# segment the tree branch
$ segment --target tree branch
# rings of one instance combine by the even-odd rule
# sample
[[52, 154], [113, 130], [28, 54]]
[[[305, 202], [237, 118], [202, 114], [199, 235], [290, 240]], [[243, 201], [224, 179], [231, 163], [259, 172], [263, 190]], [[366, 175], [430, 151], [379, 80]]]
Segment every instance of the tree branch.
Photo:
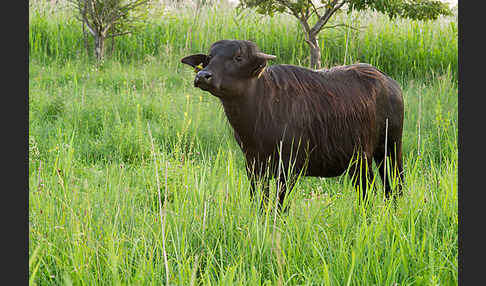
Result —
[[308, 39], [304, 39], [305, 43], [306, 41], [308, 45], [313, 49], [315, 49], [316, 48], [314, 44], [309, 40]]
[[364, 28], [366, 27], [353, 27], [353, 26], [342, 23], [341, 23], [339, 24], [338, 24], [330, 26], [325, 26], [321, 28], [323, 29], [327, 29], [339, 27], [345, 27], [350, 28], [354, 30], [359, 30]]
[[86, 25], [90, 33], [94, 36], [96, 36], [96, 32], [93, 24], [91, 23], [90, 22], [87, 16], [87, 5], [86, 1], [84, 1], [84, 5], [80, 3], [79, 2], [82, 0], [78, 0], [79, 6], [81, 16], [82, 16], [83, 21]]
[[131, 32], [133, 31], [123, 31], [125, 32], [112, 33], [107, 36], [110, 37], [115, 37], [124, 35], [129, 34], [133, 33]]
[[321, 16], [318, 12], [318, 9], [320, 9], [324, 7], [325, 6], [322, 6], [318, 8], [316, 8], [312, 0], [307, 0], [310, 2], [315, 14], [319, 17], [317, 18], [321, 18]]
[[[91, 9], [87, 12], [89, 12], [93, 21], [93, 26], [96, 27], [102, 27], [103, 22], [100, 22], [99, 16], [97, 10], [96, 4], [94, 0], [85, 0], [85, 4], [87, 2], [89, 2], [90, 5], [86, 5]], [[98, 32], [100, 31], [95, 31]]]
[[330, 8], [326, 9], [326, 10], [323, 16], [319, 18], [319, 19], [316, 23], [312, 28], [311, 31], [313, 34], [317, 34], [328, 21], [332, 15], [342, 7], [347, 1], [345, 0], [339, 2], [339, 0], [335, 0], [331, 3]]
[[308, 23], [307, 20], [308, 19], [297, 17], [301, 23], [303, 27], [307, 34], [307, 35], [311, 32], [311, 28]]
[[90, 33], [94, 36], [95, 34], [94, 30], [89, 21], [87, 17], [87, 12], [86, 1], [80, 0], [68, 0], [68, 2], [72, 3], [73, 6], [74, 4], [74, 8], [78, 10], [79, 14], [80, 15], [75, 15], [76, 19], [77, 19], [87, 26]]

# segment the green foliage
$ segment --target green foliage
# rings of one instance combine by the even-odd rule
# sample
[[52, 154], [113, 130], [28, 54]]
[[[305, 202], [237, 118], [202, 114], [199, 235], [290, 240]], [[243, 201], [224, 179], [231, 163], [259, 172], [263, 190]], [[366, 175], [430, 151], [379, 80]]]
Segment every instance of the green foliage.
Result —
[[371, 9], [385, 14], [392, 18], [399, 17], [417, 20], [435, 20], [441, 15], [453, 15], [447, 4], [441, 1], [435, 0], [377, 0], [373, 1], [367, 0], [349, 0], [349, 11], [356, 10], [360, 11], [361, 10]]
[[347, 12], [355, 11], [372, 10], [380, 12], [387, 15], [391, 18], [398, 17], [420, 20], [436, 19], [441, 15], [451, 15], [452, 13], [447, 4], [441, 1], [435, 0], [346, 0], [342, 1], [326, 0], [321, 0], [317, 8], [311, 0], [280, 1], [278, 0], [244, 0], [240, 2], [240, 7], [255, 8], [258, 13], [265, 14], [272, 16], [276, 13], [281, 13], [285, 12], [294, 15], [304, 15], [310, 9], [314, 9], [311, 13], [320, 9], [331, 9], [341, 2], [345, 4], [342, 8], [347, 8]]
[[290, 2], [286, 5], [281, 4], [286, 2], [270, 0], [244, 0], [239, 3], [238, 9], [247, 8], [255, 8], [256, 11], [261, 14], [265, 14], [273, 17], [275, 13], [282, 13], [292, 9], [299, 10], [307, 4], [307, 0], [299, 0], [294, 2]]

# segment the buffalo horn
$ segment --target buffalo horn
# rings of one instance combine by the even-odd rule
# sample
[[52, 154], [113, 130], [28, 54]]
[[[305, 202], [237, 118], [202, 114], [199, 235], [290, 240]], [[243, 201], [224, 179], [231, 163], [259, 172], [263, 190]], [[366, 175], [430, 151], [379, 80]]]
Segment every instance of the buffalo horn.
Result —
[[257, 57], [267, 60], [271, 60], [276, 59], [276, 56], [267, 54], [261, 52], [257, 52], [256, 55]]

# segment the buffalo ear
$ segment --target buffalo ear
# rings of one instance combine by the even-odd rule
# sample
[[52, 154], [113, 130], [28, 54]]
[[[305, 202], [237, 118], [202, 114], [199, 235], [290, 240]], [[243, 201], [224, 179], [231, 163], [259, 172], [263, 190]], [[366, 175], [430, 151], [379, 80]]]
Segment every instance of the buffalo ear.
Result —
[[271, 60], [276, 59], [276, 56], [267, 54], [261, 52], [257, 52], [256, 55], [256, 57], [266, 60]]
[[188, 56], [187, 56], [181, 59], [181, 62], [185, 64], [189, 65], [194, 68], [200, 65], [201, 65], [204, 67], [208, 64], [209, 60], [208, 56], [204, 54], [196, 54]]
[[276, 56], [267, 54], [260, 52], [256, 52], [255, 56], [256, 56], [257, 59], [259, 59], [259, 65], [253, 70], [252, 75], [258, 77], [259, 79], [264, 70], [267, 64], [267, 61], [270, 60], [276, 59]]

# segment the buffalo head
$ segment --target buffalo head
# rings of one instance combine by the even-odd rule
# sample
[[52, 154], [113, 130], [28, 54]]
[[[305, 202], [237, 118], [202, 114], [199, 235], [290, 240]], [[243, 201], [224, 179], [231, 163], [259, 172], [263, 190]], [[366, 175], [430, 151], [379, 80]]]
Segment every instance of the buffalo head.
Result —
[[276, 56], [263, 53], [259, 51], [257, 46], [253, 42], [238, 40], [222, 40], [214, 43], [211, 47], [208, 54], [196, 54], [184, 57], [180, 62], [189, 65], [195, 69], [196, 74], [193, 85], [211, 93], [216, 96], [221, 97], [229, 96], [238, 94], [248, 86], [248, 81], [258, 77], [267, 65], [267, 61], [276, 58]]

